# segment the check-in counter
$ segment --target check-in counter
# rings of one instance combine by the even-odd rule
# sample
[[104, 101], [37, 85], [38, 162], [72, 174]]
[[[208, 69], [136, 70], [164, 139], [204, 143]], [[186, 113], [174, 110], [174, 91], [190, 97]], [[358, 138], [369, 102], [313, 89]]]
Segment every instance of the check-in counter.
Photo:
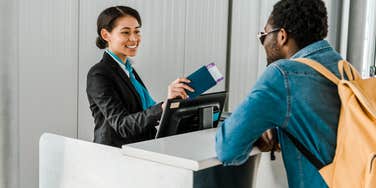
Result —
[[169, 188], [234, 187], [254, 187], [257, 168], [260, 151], [256, 148], [252, 150], [250, 159], [243, 165], [235, 167], [225, 167], [217, 160], [214, 148], [215, 144], [215, 135], [216, 129], [205, 130], [126, 145], [124, 145], [121, 149], [51, 134], [45, 134], [41, 137], [40, 144], [40, 188], [49, 188], [53, 187], [66, 188], [77, 188], [88, 187], [93, 188], [106, 187], [117, 188], [129, 187], [142, 188], [144, 187]]

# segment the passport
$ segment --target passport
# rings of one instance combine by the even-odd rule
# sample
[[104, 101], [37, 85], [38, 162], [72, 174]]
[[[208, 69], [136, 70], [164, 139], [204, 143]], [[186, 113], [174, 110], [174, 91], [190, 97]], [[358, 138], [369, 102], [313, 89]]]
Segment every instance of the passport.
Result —
[[210, 63], [207, 65], [205, 65], [201, 67], [197, 70], [188, 76], [187, 79], [191, 81], [188, 85], [196, 91], [192, 92], [186, 90], [190, 100], [198, 96], [214, 86], [218, 83], [224, 79], [224, 78], [215, 64], [216, 63]]

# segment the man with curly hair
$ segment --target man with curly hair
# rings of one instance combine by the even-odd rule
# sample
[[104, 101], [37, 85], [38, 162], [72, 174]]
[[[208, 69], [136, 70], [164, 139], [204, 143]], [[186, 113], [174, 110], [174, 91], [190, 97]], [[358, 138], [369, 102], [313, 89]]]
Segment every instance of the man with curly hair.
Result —
[[268, 66], [266, 70], [256, 83], [254, 87], [246, 98], [236, 109], [231, 116], [220, 125], [216, 137], [216, 150], [218, 158], [225, 165], [239, 165], [246, 161], [257, 139], [268, 129], [276, 128], [290, 187], [295, 188], [318, 188], [327, 186], [316, 168], [296, 146], [287, 134], [289, 134], [296, 138], [322, 164], [327, 164], [332, 161], [335, 153], [337, 128], [340, 106], [340, 101], [337, 92], [337, 86], [306, 65], [294, 61], [295, 58], [309, 58], [319, 62], [332, 72], [338, 76], [337, 64], [342, 58], [330, 45], [324, 38], [327, 36], [328, 28], [326, 7], [322, 0], [281, 0], [275, 4], [263, 32], [259, 32], [259, 38], [266, 51]]

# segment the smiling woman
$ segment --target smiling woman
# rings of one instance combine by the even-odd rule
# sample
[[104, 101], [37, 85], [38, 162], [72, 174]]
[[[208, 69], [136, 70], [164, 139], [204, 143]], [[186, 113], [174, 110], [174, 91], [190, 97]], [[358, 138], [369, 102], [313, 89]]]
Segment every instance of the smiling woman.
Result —
[[[97, 46], [101, 49], [108, 48], [124, 61], [126, 55], [131, 57], [136, 55], [137, 49], [140, 43], [141, 39], [140, 31], [141, 27], [141, 19], [137, 11], [128, 7], [112, 7], [103, 12], [106, 16], [103, 17], [103, 19], [98, 19], [98, 31]], [[111, 13], [117, 16], [109, 16]], [[107, 44], [112, 43], [111, 47]], [[113, 27], [116, 25], [118, 27]]]
[[[94, 135], [94, 142], [119, 147], [125, 144], [151, 139], [155, 137], [156, 129], [158, 122], [165, 107], [163, 102], [157, 103], [154, 101], [141, 79], [133, 68], [131, 57], [135, 56], [141, 41], [141, 28], [142, 22], [139, 14], [136, 10], [129, 7], [121, 6], [106, 8], [99, 16], [97, 22], [97, 33], [98, 35], [96, 43], [97, 47], [105, 50], [102, 60], [91, 68], [87, 76], [87, 94], [95, 124]], [[182, 78], [178, 78], [169, 85], [167, 98], [170, 99], [178, 97], [187, 98], [186, 90], [194, 91], [185, 83], [189, 83], [189, 80]]]

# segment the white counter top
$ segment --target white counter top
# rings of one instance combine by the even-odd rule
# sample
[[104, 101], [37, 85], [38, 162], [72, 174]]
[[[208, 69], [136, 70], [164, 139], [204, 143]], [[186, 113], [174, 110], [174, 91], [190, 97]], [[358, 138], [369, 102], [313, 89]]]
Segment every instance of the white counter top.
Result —
[[[199, 131], [168, 137], [152, 140], [132, 144], [124, 145], [122, 148], [122, 154], [132, 157], [156, 162], [181, 168], [189, 169], [195, 171], [204, 169], [221, 164], [216, 158], [215, 145], [215, 138], [216, 128], [210, 129]], [[260, 153], [259, 149], [254, 147], [250, 155], [254, 155]]]

